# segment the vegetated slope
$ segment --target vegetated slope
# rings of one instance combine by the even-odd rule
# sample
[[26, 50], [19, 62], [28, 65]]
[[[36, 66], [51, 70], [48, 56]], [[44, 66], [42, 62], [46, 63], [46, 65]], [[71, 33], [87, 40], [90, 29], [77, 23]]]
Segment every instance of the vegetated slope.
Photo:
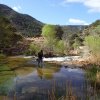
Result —
[[[17, 34], [21, 34], [22, 37], [32, 37], [40, 36], [42, 32], [42, 28], [44, 25], [43, 23], [30, 16], [25, 14], [21, 14], [15, 11], [9, 7], [5, 5], [1, 4], [0, 5], [0, 16], [4, 17], [10, 24], [15, 29]], [[83, 39], [82, 36], [83, 35], [82, 32], [84, 29], [87, 29], [85, 28], [89, 26], [79, 25], [64, 25], [66, 26], [60, 25], [53, 25], [56, 26], [56, 30], [57, 32], [56, 36], [60, 39], [61, 39], [65, 38], [64, 39], [68, 44], [71, 47], [72, 44], [72, 47], [76, 40], [78, 40], [81, 44], [83, 40], [81, 39]], [[30, 45], [30, 41], [29, 43], [26, 38], [25, 39], [27, 40], [25, 41], [19, 45], [18, 43], [18, 47], [16, 43], [15, 48], [13, 51], [16, 52], [14, 51], [19, 51], [17, 54], [19, 54], [20, 50], [21, 51], [24, 51], [24, 48], [29, 46]], [[16, 38], [18, 37], [14, 37], [14, 40], [18, 39]], [[10, 46], [9, 48], [13, 47], [12, 45], [8, 45]], [[5, 39], [3, 38], [5, 37], [1, 38], [1, 40]], [[13, 32], [11, 29], [11, 34]], [[1, 32], [1, 36], [2, 34], [4, 32]], [[9, 44], [11, 43], [7, 42], [5, 44], [9, 43]], [[6, 23], [5, 28], [7, 25]], [[6, 29], [3, 30], [7, 31]], [[8, 35], [10, 32], [10, 30], [8, 34], [7, 32]], [[10, 39], [10, 37], [7, 38]], [[17, 49], [20, 48], [22, 49]], [[14, 43], [13, 41], [12, 43]], [[2, 44], [1, 46], [3, 46]], [[22, 47], [23, 45], [23, 49]]]
[[15, 29], [7, 18], [0, 16], [0, 52], [5, 50], [6, 49], [11, 48], [17, 44], [17, 42], [22, 40], [23, 38], [21, 35], [16, 32], [16, 29]]
[[5, 5], [1, 4], [0, 5], [0, 17], [1, 15], [7, 18], [17, 30], [19, 32], [23, 35], [29, 37], [40, 35], [41, 33], [42, 28], [44, 24], [41, 22], [30, 16], [25, 14], [21, 14], [15, 11], [9, 7]]
[[[1, 4], [0, 5], [0, 15], [4, 16], [5, 17], [10, 20], [10, 21], [12, 24], [17, 30], [19, 32], [23, 35], [27, 37], [31, 37], [40, 35], [42, 31], [42, 26], [43, 28], [44, 23], [41, 22], [30, 16], [26, 14], [21, 14], [15, 11], [9, 7], [5, 5]], [[77, 25], [79, 26], [75, 25], [66, 25], [64, 26], [58, 25], [57, 24], [58, 28], [62, 28], [64, 34], [71, 34], [78, 33], [83, 30], [85, 26], [83, 25]], [[60, 32], [58, 31], [58, 35], [63, 36], [59, 34]], [[62, 35], [62, 32], [61, 33]]]
[[72, 49], [75, 48], [74, 45], [83, 45], [84, 37], [83, 33], [82, 35], [83, 31], [87, 26], [83, 25], [69, 25], [67, 26], [62, 26], [63, 32], [64, 32], [63, 37], [64, 41], [66, 41], [67, 46], [70, 51]]
[[100, 37], [100, 20], [97, 20], [91, 24], [86, 28], [84, 29], [83, 34], [83, 35], [87, 36], [88, 35], [99, 35]]
[[82, 32], [86, 26], [84, 25], [64, 25], [66, 26], [62, 26], [62, 31], [63, 29], [64, 33], [74, 34]]

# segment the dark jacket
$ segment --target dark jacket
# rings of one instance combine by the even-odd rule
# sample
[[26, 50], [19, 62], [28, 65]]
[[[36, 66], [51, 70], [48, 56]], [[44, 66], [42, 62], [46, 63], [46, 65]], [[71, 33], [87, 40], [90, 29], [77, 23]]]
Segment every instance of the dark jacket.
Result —
[[38, 54], [38, 59], [42, 59], [43, 57], [43, 51], [40, 51]]

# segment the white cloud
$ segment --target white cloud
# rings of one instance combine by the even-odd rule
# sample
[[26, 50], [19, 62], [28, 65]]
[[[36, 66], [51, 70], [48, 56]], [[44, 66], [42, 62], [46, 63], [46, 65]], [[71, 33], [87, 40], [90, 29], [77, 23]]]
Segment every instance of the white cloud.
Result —
[[20, 11], [22, 9], [21, 6], [14, 6], [12, 9], [16, 11]]
[[88, 7], [89, 8], [89, 12], [100, 12], [100, 0], [86, 0], [88, 1], [85, 0], [84, 5]]
[[100, 0], [64, 0], [63, 2], [64, 4], [71, 3], [81, 3], [85, 6], [88, 7], [89, 10], [87, 11], [92, 12], [100, 12]]
[[78, 19], [72, 18], [71, 18], [68, 20], [70, 24], [79, 25], [88, 25], [88, 23], [86, 21]]

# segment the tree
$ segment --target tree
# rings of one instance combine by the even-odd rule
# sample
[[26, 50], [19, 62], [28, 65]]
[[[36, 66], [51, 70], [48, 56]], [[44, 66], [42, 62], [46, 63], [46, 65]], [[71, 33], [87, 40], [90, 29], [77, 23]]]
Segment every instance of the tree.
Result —
[[42, 30], [42, 35], [45, 39], [44, 43], [45, 41], [44, 45], [45, 43], [45, 47], [47, 47], [48, 51], [49, 52], [53, 52], [54, 51], [54, 47], [57, 40], [56, 33], [57, 33], [56, 26], [54, 25], [45, 25]]
[[58, 25], [45, 25], [42, 30], [42, 35], [45, 39], [45, 42], [44, 40], [45, 43], [44, 42], [45, 47], [45, 48], [48, 52], [46, 53], [52, 53], [50, 54], [57, 53], [55, 54], [59, 55], [57, 54], [62, 55], [65, 53], [66, 47], [65, 43], [62, 39], [61, 41], [63, 33], [63, 32], [62, 28]]
[[47, 24], [43, 27], [42, 32], [42, 36], [44, 36], [46, 38], [55, 38], [57, 30], [56, 32], [56, 26], [52, 25], [49, 25]]
[[60, 41], [57, 41], [54, 49], [55, 53], [62, 55], [64, 55], [66, 53], [66, 49], [67, 49], [63, 40], [58, 40]]
[[22, 39], [22, 36], [20, 35], [15, 33], [16, 31], [16, 30], [11, 24], [9, 20], [3, 17], [0, 17], [0, 49], [7, 48], [9, 48], [16, 44], [18, 41]]
[[61, 26], [57, 25], [56, 26], [56, 36], [58, 39], [62, 39], [62, 37], [64, 33]]
[[37, 56], [37, 54], [41, 49], [42, 48], [38, 45], [34, 43], [31, 43], [29, 48], [30, 54], [36, 54]]
[[74, 49], [76, 49], [80, 46], [82, 45], [83, 40], [81, 38], [77, 37], [74, 39], [74, 41], [73, 45]]

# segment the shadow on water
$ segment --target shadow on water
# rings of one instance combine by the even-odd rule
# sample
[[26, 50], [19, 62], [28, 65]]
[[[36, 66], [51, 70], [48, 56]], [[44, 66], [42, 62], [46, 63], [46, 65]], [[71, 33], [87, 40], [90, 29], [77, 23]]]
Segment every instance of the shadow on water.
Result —
[[29, 61], [29, 62], [23, 65], [20, 65], [23, 67], [16, 67], [18, 68], [14, 69], [14, 73], [16, 73], [16, 76], [14, 76], [10, 74], [8, 75], [9, 77], [5, 76], [7, 75], [0, 76], [1, 80], [5, 79], [4, 81], [0, 82], [0, 94], [6, 96], [1, 96], [0, 98], [8, 98], [5, 100], [59, 100], [57, 99], [62, 100], [99, 100], [100, 98], [98, 97], [97, 90], [95, 90], [87, 80], [85, 76], [85, 74], [84, 70], [77, 68], [70, 68], [62, 66], [62, 67], [56, 64], [47, 63], [45, 62], [42, 67], [38, 67], [36, 61]]

